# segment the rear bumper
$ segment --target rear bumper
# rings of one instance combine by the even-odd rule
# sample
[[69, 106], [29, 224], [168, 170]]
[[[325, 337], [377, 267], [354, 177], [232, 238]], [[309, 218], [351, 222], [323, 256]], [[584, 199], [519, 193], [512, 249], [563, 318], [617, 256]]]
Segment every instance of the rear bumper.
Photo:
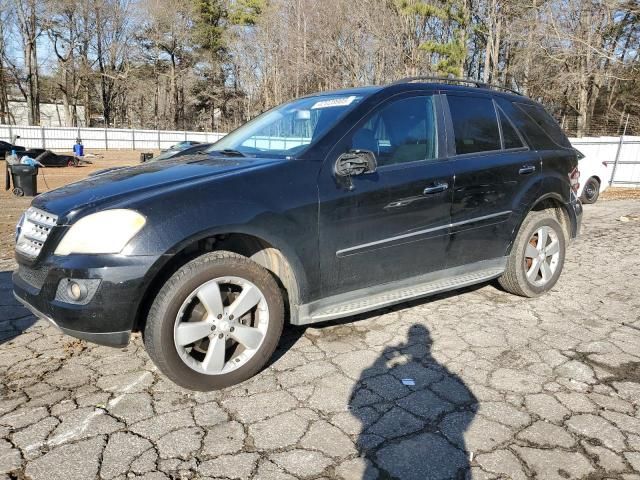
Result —
[[573, 193], [571, 193], [571, 199], [567, 206], [567, 211], [569, 215], [571, 224], [571, 239], [576, 238], [580, 234], [582, 218], [583, 214], [583, 207], [580, 201], [577, 196]]
[[[138, 310], [151, 277], [151, 273], [158, 257], [148, 256], [127, 257], [123, 256], [105, 256], [72, 255], [64, 257], [53, 257], [36, 269], [21, 265], [13, 274], [14, 296], [38, 317], [49, 321], [69, 335], [95, 343], [111, 346], [123, 346], [128, 344], [131, 332], [135, 325]], [[69, 278], [74, 279], [100, 279], [99, 285], [87, 303], [83, 305], [73, 303], [58, 294], [58, 285]]]

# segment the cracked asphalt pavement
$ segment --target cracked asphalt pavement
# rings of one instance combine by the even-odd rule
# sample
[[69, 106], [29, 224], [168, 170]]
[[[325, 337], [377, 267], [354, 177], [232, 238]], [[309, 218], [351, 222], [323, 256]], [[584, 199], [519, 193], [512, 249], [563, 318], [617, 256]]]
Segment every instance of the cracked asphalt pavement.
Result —
[[553, 291], [535, 300], [515, 297], [487, 284], [341, 321], [305, 328], [288, 328], [271, 365], [253, 379], [235, 387], [212, 393], [189, 392], [173, 385], [154, 368], [137, 336], [127, 348], [111, 349], [74, 340], [43, 321], [37, 321], [12, 298], [10, 276], [13, 260], [2, 260], [0, 270], [0, 478], [62, 479], [189, 478], [252, 479], [434, 479], [439, 478], [640, 479], [640, 202], [619, 199], [585, 207], [582, 236], [570, 246], [563, 275]]

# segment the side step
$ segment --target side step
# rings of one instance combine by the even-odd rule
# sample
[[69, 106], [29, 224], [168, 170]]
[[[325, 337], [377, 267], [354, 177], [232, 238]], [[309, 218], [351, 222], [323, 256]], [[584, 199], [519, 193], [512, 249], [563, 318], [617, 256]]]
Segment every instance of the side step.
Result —
[[488, 262], [480, 262], [484, 268], [470, 270], [468, 265], [462, 272], [460, 268], [450, 269], [411, 279], [340, 295], [302, 306], [297, 324], [315, 323], [350, 316], [418, 298], [468, 286], [490, 280], [499, 276], [503, 273], [506, 265], [506, 258]]

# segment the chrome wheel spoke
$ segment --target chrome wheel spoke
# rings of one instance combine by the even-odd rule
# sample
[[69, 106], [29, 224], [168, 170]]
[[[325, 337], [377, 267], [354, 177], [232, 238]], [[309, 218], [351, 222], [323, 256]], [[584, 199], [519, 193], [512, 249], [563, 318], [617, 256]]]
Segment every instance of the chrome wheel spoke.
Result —
[[237, 299], [228, 307], [228, 312], [229, 318], [238, 319], [240, 318], [258, 304], [262, 297], [262, 295], [256, 286], [251, 285], [244, 287]]
[[202, 286], [197, 292], [197, 297], [206, 309], [208, 314], [215, 317], [216, 316], [222, 314], [224, 309], [220, 289], [218, 283], [215, 281], [210, 281]]
[[559, 241], [557, 240], [553, 240], [546, 248], [546, 257], [551, 256], [559, 252]]
[[545, 283], [550, 280], [553, 274], [551, 268], [547, 262], [543, 260], [540, 264], [540, 270], [542, 277], [543, 282]]
[[537, 278], [538, 274], [540, 270], [540, 262], [538, 258], [537, 257], [533, 259], [531, 267], [529, 269], [526, 274], [528, 279], [530, 282], [534, 282]]
[[541, 227], [538, 231], [537, 251], [541, 251], [546, 246], [548, 237], [547, 228], [545, 227]]
[[205, 372], [210, 374], [219, 373], [223, 369], [225, 362], [225, 354], [226, 352], [225, 339], [214, 336], [210, 341], [206, 354], [202, 362], [202, 367]]
[[211, 323], [204, 321], [197, 322], [184, 322], [179, 324], [175, 333], [175, 343], [180, 346], [185, 346], [195, 342], [207, 336], [211, 333]]
[[233, 331], [229, 334], [232, 338], [245, 347], [252, 350], [257, 348], [260, 344], [264, 336], [264, 334], [259, 329], [243, 325], [236, 325]]
[[528, 258], [536, 258], [539, 254], [538, 250], [534, 246], [529, 243], [528, 242], [525, 252], [525, 257]]

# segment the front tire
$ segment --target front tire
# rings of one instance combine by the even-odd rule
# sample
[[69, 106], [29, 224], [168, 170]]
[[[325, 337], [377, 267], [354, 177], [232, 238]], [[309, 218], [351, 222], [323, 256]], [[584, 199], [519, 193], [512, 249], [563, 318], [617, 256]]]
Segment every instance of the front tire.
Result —
[[596, 177], [590, 177], [586, 182], [582, 192], [581, 199], [582, 203], [587, 204], [593, 204], [598, 200], [600, 192], [600, 183]]
[[150, 309], [144, 331], [144, 342], [150, 357], [162, 372], [175, 383], [188, 389], [206, 391], [227, 387], [244, 381], [260, 371], [274, 352], [282, 332], [284, 321], [284, 311], [282, 295], [277, 284], [269, 272], [248, 258], [225, 250], [205, 254], [184, 265], [161, 288]]
[[526, 297], [536, 297], [549, 290], [555, 285], [561, 273], [564, 264], [566, 244], [566, 234], [565, 230], [551, 213], [544, 211], [539, 212], [531, 212], [521, 226], [508, 259], [505, 271], [499, 279], [500, 284], [507, 292]]

